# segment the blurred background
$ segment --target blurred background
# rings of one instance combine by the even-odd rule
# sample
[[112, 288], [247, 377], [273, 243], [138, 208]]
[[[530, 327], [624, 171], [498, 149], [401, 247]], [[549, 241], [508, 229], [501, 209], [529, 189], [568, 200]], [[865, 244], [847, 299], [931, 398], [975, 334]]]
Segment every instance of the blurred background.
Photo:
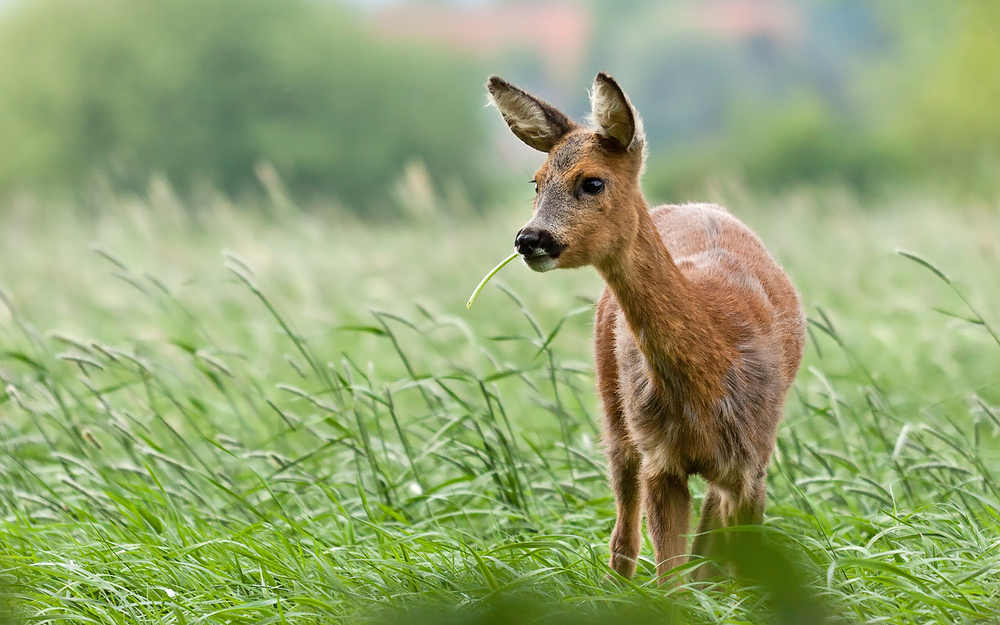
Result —
[[483, 212], [498, 201], [510, 181], [528, 180], [541, 159], [512, 138], [493, 110], [484, 110], [486, 75], [497, 73], [579, 117], [587, 111], [587, 89], [596, 71], [607, 70], [618, 78], [644, 117], [652, 153], [645, 184], [652, 201], [686, 201], [714, 180], [733, 180], [768, 193], [804, 185], [838, 185], [873, 195], [895, 185], [928, 185], [964, 196], [993, 195], [1000, 187], [1000, 4], [992, 0], [885, 0], [593, 0], [585, 2], [514, 2], [502, 0], [175, 0], [151, 3], [122, 0], [0, 0], [0, 197], [53, 196], [84, 203], [97, 189], [144, 193], [152, 180], [166, 181], [181, 197], [192, 198], [208, 188], [245, 203], [266, 196], [312, 209], [337, 206], [363, 218], [388, 219], [429, 211]]
[[[1000, 0], [610, 0], [533, 2], [430, 0], [0, 0], [0, 591], [28, 622], [336, 622], [419, 622], [410, 612], [380, 618], [376, 606], [479, 605], [508, 589], [536, 593], [586, 624], [578, 610], [654, 605], [666, 622], [821, 623], [800, 609], [800, 583], [847, 615], [837, 622], [995, 622], [1000, 595], [1000, 309]], [[535, 274], [518, 262], [504, 268], [469, 311], [465, 303], [480, 278], [506, 255], [531, 210], [533, 173], [545, 157], [518, 142], [486, 100], [485, 79], [497, 73], [580, 119], [588, 110], [587, 88], [601, 69], [617, 77], [644, 117], [651, 152], [644, 182], [649, 202], [718, 201], [755, 230], [801, 292], [810, 334], [769, 475], [768, 533], [785, 533], [801, 570], [772, 557], [744, 584], [654, 594], [651, 545], [640, 559], [639, 588], [606, 584], [607, 540], [615, 521], [603, 461], [591, 354], [592, 304], [605, 286], [594, 270]], [[470, 621], [529, 623], [530, 602]], [[785, 593], [788, 618], [766, 598]]]

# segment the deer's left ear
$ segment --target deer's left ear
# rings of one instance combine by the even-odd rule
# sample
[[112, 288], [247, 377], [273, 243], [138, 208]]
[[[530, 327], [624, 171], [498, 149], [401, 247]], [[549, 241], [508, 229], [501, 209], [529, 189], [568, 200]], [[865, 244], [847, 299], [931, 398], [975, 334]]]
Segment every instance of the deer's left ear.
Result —
[[577, 126], [563, 113], [551, 105], [496, 76], [491, 76], [487, 84], [487, 88], [491, 101], [495, 105], [514, 134], [524, 143], [537, 150], [547, 153], [568, 133]]
[[591, 118], [600, 134], [614, 141], [623, 150], [639, 152], [643, 151], [645, 139], [642, 121], [635, 109], [622, 89], [610, 75], [600, 72], [595, 79], [591, 96]]

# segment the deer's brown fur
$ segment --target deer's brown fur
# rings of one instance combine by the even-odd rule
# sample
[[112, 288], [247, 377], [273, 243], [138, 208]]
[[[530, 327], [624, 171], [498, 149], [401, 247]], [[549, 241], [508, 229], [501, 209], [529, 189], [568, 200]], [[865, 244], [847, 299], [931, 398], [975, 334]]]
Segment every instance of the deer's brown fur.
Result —
[[[625, 94], [610, 76], [598, 74], [591, 99], [594, 128], [583, 128], [543, 101], [493, 76], [487, 86], [490, 96], [517, 137], [550, 155], [534, 177], [538, 188], [533, 217], [519, 233], [516, 244], [530, 266], [537, 271], [593, 265], [608, 285], [597, 304], [594, 338], [597, 380], [604, 411], [605, 444], [618, 515], [610, 543], [610, 566], [623, 577], [633, 576], [641, 544], [640, 509], [644, 509], [661, 582], [666, 572], [685, 561], [691, 496], [687, 484], [690, 474], [701, 474], [708, 484], [693, 549], [697, 555], [715, 555], [724, 536], [713, 529], [762, 521], [765, 499], [765, 473], [773, 449], [784, 400], [797, 371], [804, 345], [804, 318], [796, 289], [750, 228], [717, 205], [701, 204], [648, 208], [639, 184], [645, 157], [645, 140], [640, 119]], [[713, 570], [705, 565], [698, 570], [702, 577]], [[603, 182], [592, 194], [593, 178]]]

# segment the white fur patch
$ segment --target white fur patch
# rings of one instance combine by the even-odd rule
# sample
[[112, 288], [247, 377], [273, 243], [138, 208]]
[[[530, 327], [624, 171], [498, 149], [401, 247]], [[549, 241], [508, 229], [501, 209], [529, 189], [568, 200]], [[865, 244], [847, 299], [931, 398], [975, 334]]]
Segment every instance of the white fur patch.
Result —
[[670, 446], [661, 444], [654, 446], [647, 450], [643, 451], [642, 460], [644, 469], [649, 470], [652, 474], [685, 475], [684, 469], [678, 461], [676, 454], [672, 452]]
[[524, 261], [528, 266], [532, 270], [540, 273], [549, 271], [555, 269], [557, 265], [557, 259], [551, 257], [551, 256], [546, 255], [544, 256], [538, 256], [531, 258], [524, 258]]

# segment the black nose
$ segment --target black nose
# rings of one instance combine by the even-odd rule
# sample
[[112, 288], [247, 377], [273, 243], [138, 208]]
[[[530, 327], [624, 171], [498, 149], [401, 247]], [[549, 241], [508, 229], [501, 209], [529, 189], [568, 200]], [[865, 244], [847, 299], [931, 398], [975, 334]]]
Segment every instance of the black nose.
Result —
[[527, 256], [535, 255], [540, 239], [538, 230], [525, 228], [518, 232], [515, 241], [515, 248], [518, 253]]
[[554, 258], [558, 257], [565, 246], [559, 243], [552, 235], [549, 231], [532, 228], [523, 228], [517, 235], [515, 241], [515, 248], [518, 253], [524, 256], [528, 257], [545, 254]]

